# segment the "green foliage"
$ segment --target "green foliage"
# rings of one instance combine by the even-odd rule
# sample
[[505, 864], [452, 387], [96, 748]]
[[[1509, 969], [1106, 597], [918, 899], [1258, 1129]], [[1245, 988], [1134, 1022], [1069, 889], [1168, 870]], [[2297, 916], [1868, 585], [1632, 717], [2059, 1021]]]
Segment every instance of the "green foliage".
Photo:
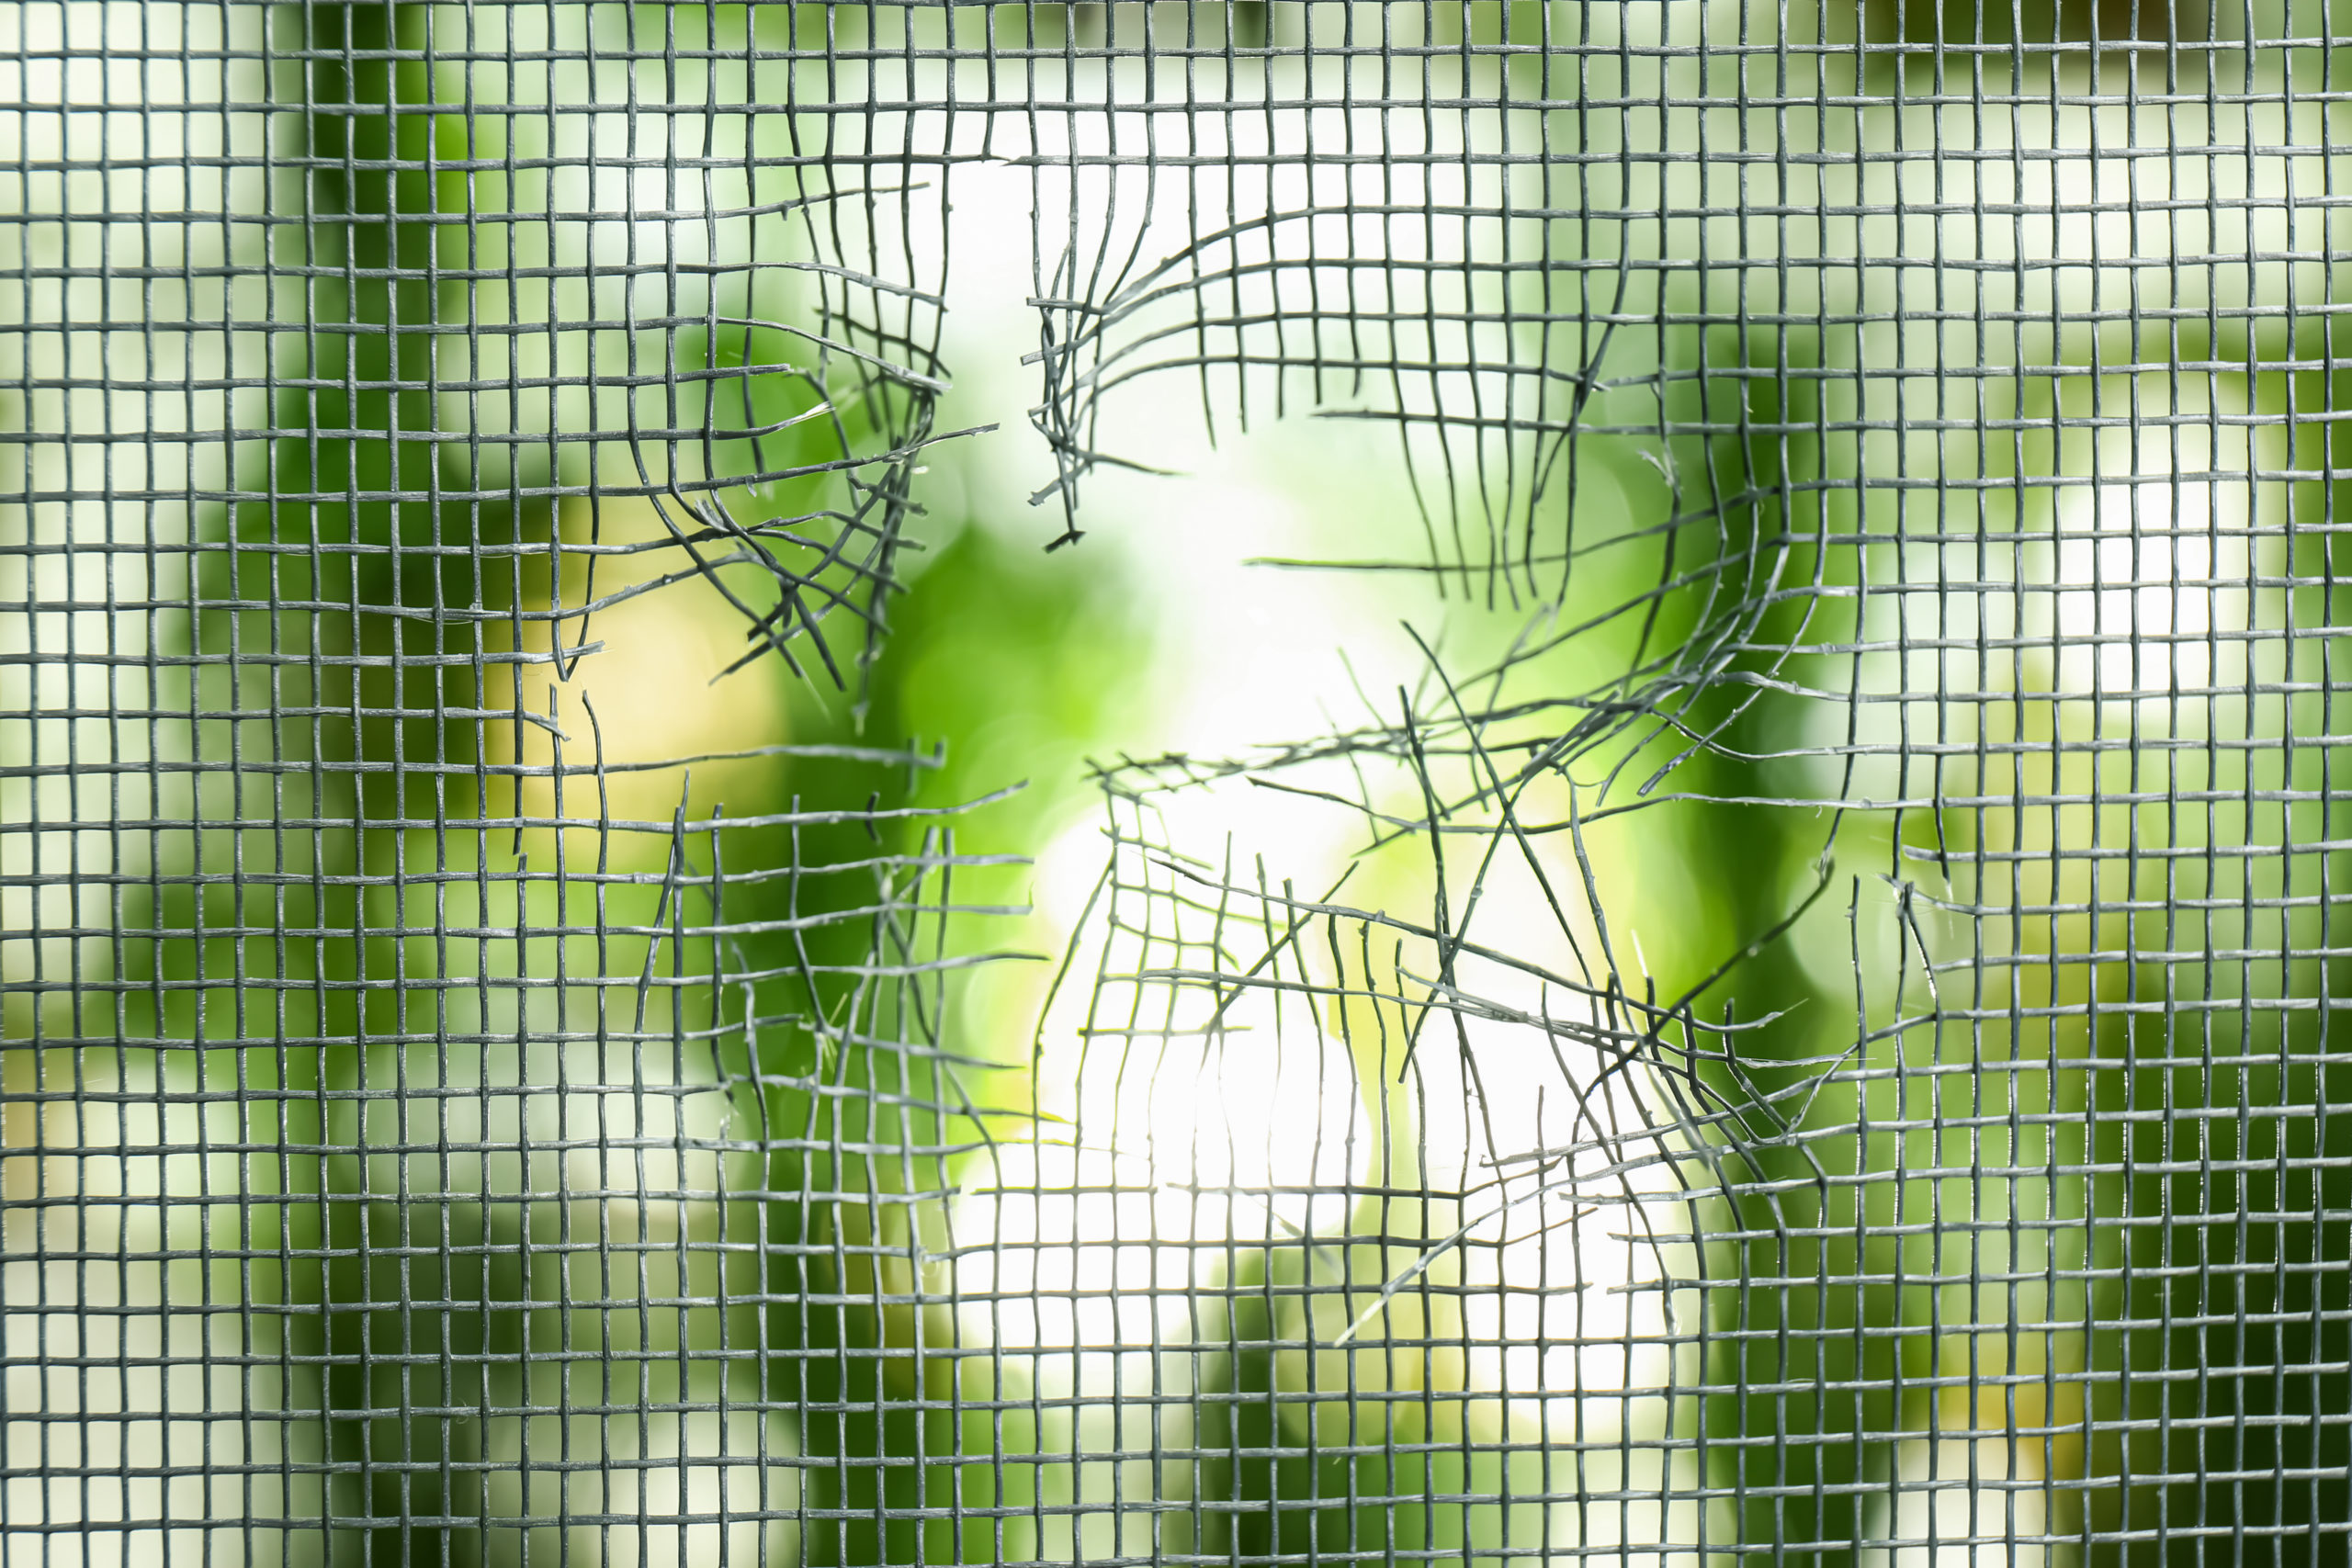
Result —
[[[425, 6], [368, 3], [282, 9], [281, 126], [305, 161], [304, 222], [278, 227], [275, 265], [305, 276], [299, 353], [280, 372], [258, 491], [209, 522], [195, 586], [195, 761], [269, 762], [273, 784], [198, 787], [164, 877], [125, 897], [122, 1035], [121, 1071], [266, 1105], [241, 1128], [249, 1316], [282, 1326], [251, 1353], [277, 1363], [294, 1560], [472, 1568], [543, 1495], [498, 1495], [502, 1454], [480, 1413], [589, 1400], [594, 1359], [755, 1346], [748, 1398], [788, 1413], [803, 1568], [993, 1561], [1010, 1551], [1003, 1512], [1038, 1504], [1046, 1419], [1006, 1410], [1017, 1379], [971, 1372], [922, 1272], [961, 1168], [1018, 1095], [957, 1081], [943, 1052], [1021, 1071], [1027, 1041], [968, 1038], [945, 985], [877, 976], [889, 962], [973, 955], [911, 889], [909, 862], [944, 859], [936, 809], [1029, 778], [1032, 788], [970, 815], [962, 848], [1016, 853], [1041, 846], [1080, 795], [1080, 763], [1150, 716], [1143, 586], [1011, 543], [968, 518], [919, 570], [823, 572], [796, 607], [786, 570], [897, 498], [804, 470], [922, 423], [906, 385], [828, 386], [789, 299], [752, 300], [773, 324], [687, 329], [667, 338], [683, 479], [758, 510], [747, 683], [786, 682], [793, 743], [753, 807], [838, 815], [710, 834], [711, 886], [744, 950], [667, 959], [677, 987], [628, 1033], [715, 1036], [735, 1134], [761, 1153], [727, 1211], [725, 1292], [753, 1305], [616, 1329], [629, 1281], [582, 1280], [564, 1254], [577, 1240], [543, 1173], [468, 1166], [434, 1097], [567, 1070], [527, 1044], [533, 1028], [576, 1025], [577, 995], [499, 1009], [454, 996], [495, 967], [446, 934], [491, 919], [492, 832], [495, 659], [558, 589], [552, 458], [492, 454], [444, 426], [439, 349], [470, 297], [450, 279], [473, 176], [420, 164], [496, 153], [462, 137], [424, 60]], [[1757, 1113], [1715, 1134], [1696, 1388], [1676, 1416], [1707, 1487], [1734, 1500], [1706, 1517], [1708, 1551], [1860, 1564], [1905, 1442], [1930, 1422], [1951, 1279], [2034, 1264], [1999, 1241], [1915, 1240], [1923, 1212], [1975, 1237], [2006, 1219], [2082, 1230], [2084, 1255], [2039, 1264], [2112, 1276], [2086, 1294], [2075, 1409], [2056, 1395], [2064, 1293], [1957, 1319], [2049, 1376], [2034, 1414], [2060, 1530], [2165, 1540], [2085, 1545], [2083, 1563], [2334, 1561], [2352, 1450], [2346, 1212], [2352, 1207], [2352, 1131], [2329, 1021], [2341, 967], [2324, 955], [2232, 976], [2220, 958], [2100, 964], [2079, 986], [2056, 972], [2114, 933], [2056, 933], [2016, 956], [2047, 973], [2028, 1004], [2085, 1022], [1968, 1027], [1904, 997], [1846, 996], [1805, 966], [1784, 926], [1815, 887], [1833, 824], [1789, 804], [1820, 793], [1797, 675], [1852, 676], [1804, 650], [1864, 634], [1849, 604], [1880, 527], [1836, 494], [1861, 466], [1808, 434], [1826, 346], [1783, 331], [1684, 344], [1660, 426], [1731, 434], [1663, 443], [1627, 537], [1676, 515], [1689, 522], [1569, 573], [1570, 615], [1624, 613], [1545, 671], [1562, 680], [1624, 669], [1622, 710], [1677, 724], [1630, 749], [1621, 784], [1684, 796], [1647, 809], [1637, 895], [1644, 920], [1676, 932], [1651, 982], [1739, 1028], [1688, 1084], [1706, 1102]], [[1284, 1412], [1298, 1378], [1304, 1247], [1234, 1246], [1192, 1365], [1193, 1465], [1162, 1546], [1230, 1562], [1491, 1551], [1512, 1525], [1464, 1501], [1549, 1489], [1515, 1458], [1477, 1452], [1404, 1399], [1338, 1442]], [[2210, 20], [2189, 5], [1869, 0], [1844, 26], [1935, 77], [1944, 48], [2201, 37]], [[2342, 950], [2332, 913], [2256, 929], [2255, 906], [2325, 897], [2333, 849], [2291, 887], [2245, 883], [2241, 922], [2160, 935], [2163, 949]], [[2284, 466], [2333, 474], [2344, 377], [2281, 374], [2249, 396], [2264, 417], [2323, 426]], [[597, 890], [599, 922], [643, 929], [597, 953], [600, 979], [656, 963], [681, 902], [650, 882]], [[2318, 811], [2236, 819], [2249, 844], [2341, 843], [2324, 756], [2277, 783], [2324, 797]], [[2341, 626], [2335, 523], [2324, 514], [2290, 543], [2287, 571], [2332, 581], [2295, 609], [2302, 627]], [[2052, 1172], [1951, 1189], [1937, 1120], [1969, 1122], [1974, 1158]], [[1867, 846], [1954, 858], [1938, 776], [1937, 807]], [[1099, 42], [1105, 14], [1083, 6], [1037, 11], [1038, 37]], [[1023, 871], [959, 869], [960, 903], [1017, 902]], [[2257, 334], [2189, 323], [2173, 352], [2190, 360]], [[1232, 14], [1237, 48], [1286, 37], [1272, 7]], [[515, 893], [514, 925], [556, 921], [565, 891]], [[806, 45], [833, 18], [808, 10], [758, 25]], [[827, 753], [940, 744], [935, 767]], [[2338, 724], [2284, 705], [2255, 739]], [[1497, 11], [1440, 34], [1486, 39], [1518, 25]], [[739, 42], [756, 24], [725, 8], [697, 25]], [[479, 1043], [503, 1026], [516, 1042], [507, 1078]], [[1822, 1081], [1849, 1046], [1877, 1083]], [[2284, 674], [2325, 689], [2335, 652]], [[2241, 1008], [2184, 1012], [2185, 986]], [[1917, 1026], [1856, 1043], [1899, 1010]], [[2306, 484], [2301, 521], [2339, 499]]]

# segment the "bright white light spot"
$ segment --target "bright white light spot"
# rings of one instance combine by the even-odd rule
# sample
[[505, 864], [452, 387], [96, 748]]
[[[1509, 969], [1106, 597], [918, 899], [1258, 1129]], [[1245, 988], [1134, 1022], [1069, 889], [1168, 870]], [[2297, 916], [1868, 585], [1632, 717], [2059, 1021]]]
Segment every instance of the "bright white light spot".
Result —
[[[1671, 1168], [1661, 1163], [1615, 1175], [1610, 1168], [1659, 1152], [1634, 1113], [1629, 1081], [1604, 1082], [1604, 1058], [1589, 1045], [1561, 1041], [1557, 1059], [1536, 1030], [1474, 1020], [1466, 1024], [1467, 1052], [1450, 1028], [1426, 1041], [1419, 1071], [1429, 1185], [1473, 1194], [1457, 1208], [1469, 1242], [1447, 1273], [1471, 1286], [1492, 1285], [1464, 1298], [1464, 1328], [1476, 1348], [1465, 1370], [1468, 1386], [1540, 1399], [1602, 1395], [1658, 1386], [1666, 1371], [1663, 1351], [1651, 1342], [1665, 1330], [1659, 1291], [1628, 1292], [1632, 1283], [1659, 1280], [1661, 1261], [1642, 1237], [1646, 1219], [1668, 1232], [1679, 1227], [1644, 1211], [1672, 1181]], [[1588, 1010], [1555, 995], [1547, 1010], [1555, 1020], [1573, 1020]]]
[[2159, 698], [2209, 688], [2215, 676], [2215, 638], [2232, 603], [2244, 601], [2246, 555], [2244, 531], [2224, 526], [2216, 517], [2215, 485], [2163, 476], [2069, 491], [2061, 507], [2054, 571], [2060, 685], [2108, 698]]
[[[1300, 1189], [1346, 1185], [1363, 1142], [1353, 1074], [1340, 1047], [1319, 1045], [1311, 1028], [1274, 1029], [1275, 998], [1246, 994], [1228, 1008], [1215, 1038], [1178, 1025], [1160, 1036], [1142, 1019], [1125, 1035], [1125, 1014], [1110, 1009], [1094, 1014], [1096, 1034], [1085, 1036], [1088, 968], [1077, 969], [1046, 1021], [1046, 1048], [1037, 1066], [1040, 1101], [1051, 1120], [967, 1179], [979, 1188], [959, 1204], [954, 1229], [967, 1246], [990, 1236], [994, 1247], [964, 1258], [956, 1280], [973, 1328], [1003, 1348], [1061, 1351], [1146, 1348], [1192, 1334], [1190, 1290], [1207, 1278], [1219, 1253], [1193, 1245], [1202, 1241], [1289, 1238], [1321, 1219]], [[1067, 841], [1047, 853], [1048, 863], [1078, 858]], [[1071, 829], [1066, 840], [1101, 840], [1091, 824]]]
[[1903, 1444], [1897, 1498], [1892, 1509], [1892, 1551], [1871, 1553], [1877, 1568], [2040, 1568], [2047, 1551], [2031, 1539], [2045, 1532], [2048, 1495], [2035, 1484], [2018, 1447], [2002, 1436], [1971, 1439], [1913, 1440]]

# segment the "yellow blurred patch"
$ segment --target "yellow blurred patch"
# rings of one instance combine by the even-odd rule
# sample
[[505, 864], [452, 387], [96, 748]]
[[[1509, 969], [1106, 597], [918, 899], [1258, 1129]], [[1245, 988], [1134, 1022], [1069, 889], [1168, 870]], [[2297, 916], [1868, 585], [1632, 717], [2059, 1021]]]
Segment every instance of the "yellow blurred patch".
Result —
[[[566, 514], [561, 604], [591, 608], [558, 622], [534, 621], [527, 634], [535, 650], [547, 650], [551, 626], [560, 625], [565, 647], [603, 645], [572, 666], [569, 680], [558, 680], [548, 664], [524, 665], [521, 706], [551, 720], [564, 739], [530, 719], [506, 727], [504, 761], [548, 771], [560, 761], [562, 784], [548, 772], [519, 780], [515, 805], [526, 818], [665, 820], [675, 811], [692, 771], [692, 808], [699, 815], [722, 799], [743, 810], [776, 770], [775, 759], [721, 756], [781, 744], [789, 738], [788, 687], [770, 653], [727, 675], [751, 648], [745, 613], [695, 567], [649, 503], [605, 502], [591, 545], [585, 507]], [[741, 603], [763, 608], [774, 595], [758, 564], [741, 561], [717, 569], [722, 581]], [[706, 561], [720, 559], [726, 551], [705, 544], [697, 547]]]

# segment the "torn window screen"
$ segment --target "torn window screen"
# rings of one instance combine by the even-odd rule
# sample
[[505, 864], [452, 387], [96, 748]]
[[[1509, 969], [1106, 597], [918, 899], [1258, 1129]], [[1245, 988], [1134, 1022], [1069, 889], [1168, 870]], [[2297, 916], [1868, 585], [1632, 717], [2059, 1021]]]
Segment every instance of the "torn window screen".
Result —
[[29, 1562], [1001, 1563], [1600, 1559], [1644, 1562], [2334, 1562], [2352, 1524], [2352, 1069], [2332, 1041], [2343, 819], [2335, 771], [2341, 31], [2327, 4], [774, 4], [17, 2], [0, 38], [0, 1209], [6, 1551]]

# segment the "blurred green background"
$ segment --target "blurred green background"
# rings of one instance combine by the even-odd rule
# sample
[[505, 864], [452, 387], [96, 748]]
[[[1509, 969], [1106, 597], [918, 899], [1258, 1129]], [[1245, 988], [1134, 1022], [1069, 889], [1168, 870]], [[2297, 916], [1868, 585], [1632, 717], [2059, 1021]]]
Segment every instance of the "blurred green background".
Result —
[[[1012, 1145], [1059, 1135], [1038, 1111], [1035, 1019], [1069, 931], [998, 910], [1029, 902], [1037, 875], [1014, 861], [1085, 833], [1101, 810], [1087, 760], [1155, 756], [1214, 677], [1205, 645], [1263, 635], [1115, 528], [1049, 556], [977, 441], [882, 466], [878, 492], [820, 469], [941, 425], [925, 393], [847, 355], [819, 374], [756, 372], [806, 353], [802, 333], [836, 329], [831, 283], [727, 306], [769, 327], [720, 323], [641, 334], [707, 376], [667, 423], [766, 431], [690, 448], [589, 503], [577, 450], [467, 444], [604, 410], [458, 411], [440, 344], [485, 321], [552, 317], [577, 302], [480, 275], [547, 258], [449, 219], [552, 200], [524, 169], [537, 119], [593, 83], [543, 79], [522, 114], [469, 114], [469, 93], [526, 99], [527, 23], [414, 4], [272, 8], [269, 106], [304, 220], [272, 238], [306, 279], [269, 425], [192, 551], [185, 797], [122, 896], [111, 987], [61, 1032], [130, 1043], [55, 1051], [8, 1013], [9, 1202], [60, 1196], [53, 1145], [104, 1160], [96, 1114], [70, 1128], [27, 1108], [96, 1085], [119, 1099], [119, 1142], [196, 1148], [201, 1190], [153, 1221], [85, 1217], [74, 1247], [163, 1258], [151, 1297], [204, 1325], [175, 1353], [236, 1366], [238, 1483], [174, 1505], [210, 1551], [257, 1562], [788, 1561], [808, 1565], [1069, 1560], [1381, 1561], [1575, 1550], [1580, 1517], [1621, 1507], [1587, 1454], [1476, 1427], [1462, 1294], [1468, 1274], [1442, 1258], [1376, 1334], [1383, 1394], [1317, 1382], [1334, 1327], [1301, 1302], [1333, 1267], [1314, 1236], [1209, 1237], [1186, 1336], [1136, 1351], [1156, 1382], [1148, 1432], [1105, 1432], [1044, 1357], [998, 1355], [940, 1300], [974, 1174]], [[1621, 918], [1612, 986], [1689, 1007], [1649, 1027], [1693, 1052], [1689, 1102], [1746, 1113], [1690, 1133], [1681, 1167], [1707, 1190], [1660, 1210], [1690, 1306], [1643, 1426], [1626, 1416], [1612, 1441], [1665, 1456], [1647, 1483], [1698, 1501], [1617, 1543], [1633, 1555], [1925, 1562], [1931, 1533], [2083, 1563], [2337, 1561], [2352, 1523], [2352, 1135], [2334, 1102], [2333, 321], [2176, 325], [2155, 368], [1979, 396], [1941, 470], [2010, 482], [1938, 513], [1854, 499], [1880, 459], [1833, 424], [1821, 380], [1868, 351], [1802, 325], [1740, 337], [1657, 334], [1657, 438], [1579, 443], [1589, 556], [1529, 636], [1528, 609], [1369, 580], [1335, 643], [1407, 606], [1493, 709], [1491, 744], [1538, 749], [1622, 700], [1678, 726], [1601, 737], [1572, 764], [1581, 786], [1622, 768], [1621, 794], [1689, 750], [1644, 809], [1593, 827], [1588, 874], [1557, 835], [1528, 852]], [[1862, 592], [1939, 572], [1989, 603], [2071, 577], [2056, 477], [2140, 472], [2141, 454], [1987, 434], [2002, 419], [2086, 420], [2175, 366], [2228, 363], [2167, 412], [2262, 427], [2166, 459], [2301, 477], [2249, 486], [2237, 571], [2269, 582], [2191, 716], [2166, 729], [2066, 685], [2054, 660], [1983, 655], [1962, 672], [1985, 694], [1964, 719], [1901, 656], [1855, 651], [1902, 631]], [[1979, 47], [2221, 37], [2200, 8], [1870, 6], [1782, 21], [1888, 49], [1854, 72], [1858, 91], [1933, 93]], [[1397, 469], [1317, 476], [1356, 449], [1282, 428], [1236, 444], [1305, 519], [1304, 545], [1357, 558], [1420, 536]], [[1329, 916], [1301, 987], [1351, 976], [1381, 997], [1332, 1014], [1375, 1123], [1428, 1115], [1367, 1031], [1436, 966], [1435, 943], [1376, 957], [1366, 920]], [[1462, 1209], [1430, 1196], [1347, 1212], [1378, 1273], [1439, 1237]], [[583, 24], [648, 40], [741, 44], [751, 24], [727, 8], [616, 7]], [[1362, 910], [1425, 908], [1432, 889], [1412, 834], [1363, 858]], [[753, 542], [662, 493], [672, 480], [721, 503], [793, 562], [843, 550], [796, 606]], [[930, 509], [910, 516], [892, 594], [854, 566], [891, 486]], [[1543, 7], [1445, 13], [1434, 36], [1499, 39], [1543, 26]], [[2052, 94], [2138, 66], [2055, 49], [2024, 68]], [[998, 19], [1033, 42], [1084, 43], [1094, 7]], [[854, 15], [770, 17], [778, 38], [855, 45]], [[1280, 6], [1232, 7], [1230, 39], [1293, 38]], [[1859, 781], [1839, 746], [1921, 743]], [[602, 639], [568, 677], [511, 658]], [[1426, 739], [1459, 741], [1425, 679]], [[1043, 950], [1023, 967], [960, 967], [991, 950]], [[1812, 803], [1902, 798], [1839, 819]]]

